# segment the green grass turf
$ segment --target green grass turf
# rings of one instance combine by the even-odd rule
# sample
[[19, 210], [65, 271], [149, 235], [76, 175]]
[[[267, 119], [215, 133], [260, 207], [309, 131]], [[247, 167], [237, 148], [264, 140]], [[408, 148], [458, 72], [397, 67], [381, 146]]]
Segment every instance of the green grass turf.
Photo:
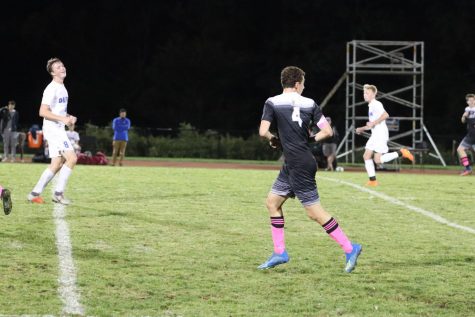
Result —
[[[272, 252], [269, 221], [263, 202], [278, 171], [194, 169], [165, 168], [78, 166], [71, 177], [67, 194], [74, 202], [67, 210], [81, 303], [87, 315], [102, 316], [470, 316], [475, 310], [475, 235], [455, 229], [351, 187], [323, 179], [318, 179], [318, 175], [360, 184], [366, 181], [365, 173], [338, 173], [318, 172], [317, 179], [323, 206], [335, 217], [350, 238], [363, 244], [363, 253], [353, 274], [343, 273], [344, 254], [317, 224], [308, 219], [298, 201], [290, 200], [285, 204], [287, 250], [292, 258], [289, 263], [268, 271], [255, 270]], [[62, 305], [58, 295], [58, 262], [49, 186], [45, 191], [46, 205], [31, 205], [26, 202], [26, 197], [46, 165], [22, 164], [0, 164], [0, 183], [13, 191], [14, 209], [10, 216], [0, 216], [0, 315], [41, 314], [61, 315]], [[435, 213], [461, 225], [475, 228], [473, 201], [474, 177], [380, 173], [377, 178], [382, 185], [374, 190]]]

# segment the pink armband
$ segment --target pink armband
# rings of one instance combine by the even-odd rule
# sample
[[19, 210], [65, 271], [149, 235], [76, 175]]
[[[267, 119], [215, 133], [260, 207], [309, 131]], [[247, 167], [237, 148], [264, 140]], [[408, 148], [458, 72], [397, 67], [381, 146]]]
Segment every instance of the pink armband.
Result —
[[328, 121], [326, 120], [325, 116], [322, 115], [320, 119], [317, 124], [317, 126], [321, 129], [325, 128], [324, 127], [328, 125]]

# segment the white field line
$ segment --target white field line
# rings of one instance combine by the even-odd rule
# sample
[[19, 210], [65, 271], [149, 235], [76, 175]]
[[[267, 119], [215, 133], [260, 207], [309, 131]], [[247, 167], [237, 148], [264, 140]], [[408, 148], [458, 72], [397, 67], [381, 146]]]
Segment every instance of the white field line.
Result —
[[439, 223], [470, 233], [475, 234], [475, 229], [470, 227], [460, 225], [456, 223], [450, 221], [444, 218], [433, 212], [411, 205], [404, 202], [388, 195], [378, 192], [350, 182], [322, 176], [318, 176], [318, 178], [346, 185], [354, 188], [363, 192], [365, 192], [384, 200], [393, 204], [401, 206], [406, 208], [410, 210], [423, 215]]
[[76, 286], [76, 271], [73, 260], [69, 228], [66, 218], [66, 206], [58, 203], [54, 203], [53, 215], [56, 228], [55, 232], [56, 238], [56, 244], [58, 249], [59, 267], [59, 287], [58, 291], [63, 305], [62, 313], [68, 315], [72, 314], [84, 316], [84, 310], [79, 301], [80, 296]]

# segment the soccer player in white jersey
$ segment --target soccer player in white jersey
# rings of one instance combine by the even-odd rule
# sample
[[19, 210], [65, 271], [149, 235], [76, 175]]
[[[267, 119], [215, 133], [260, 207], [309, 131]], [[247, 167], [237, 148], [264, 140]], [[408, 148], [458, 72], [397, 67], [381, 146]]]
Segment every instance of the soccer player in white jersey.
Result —
[[43, 132], [44, 138], [48, 141], [51, 164], [45, 169], [36, 185], [28, 196], [29, 201], [35, 203], [44, 203], [44, 199], [40, 196], [46, 186], [59, 171], [58, 179], [55, 190], [52, 197], [53, 202], [60, 203], [66, 205], [70, 203], [68, 199], [64, 197], [64, 191], [69, 177], [77, 161], [77, 157], [65, 131], [65, 126], [70, 126], [76, 123], [77, 118], [67, 113], [68, 93], [64, 85], [64, 80], [66, 76], [66, 69], [60, 59], [53, 58], [47, 61], [47, 71], [52, 77], [52, 82], [48, 85], [44, 91], [39, 113], [40, 117], [44, 117], [43, 126]]
[[388, 162], [395, 159], [400, 156], [408, 159], [413, 162], [414, 158], [409, 150], [402, 148], [397, 151], [388, 153], [389, 150], [387, 144], [389, 137], [388, 129], [385, 120], [390, 116], [385, 110], [382, 103], [376, 99], [377, 91], [377, 87], [373, 85], [365, 84], [363, 88], [364, 92], [364, 99], [368, 104], [368, 112], [369, 120], [365, 126], [356, 128], [356, 133], [359, 134], [367, 130], [371, 130], [371, 136], [367, 142], [365, 147], [365, 151], [363, 156], [366, 170], [368, 174], [369, 180], [367, 184], [369, 186], [379, 186], [376, 178], [374, 161], [377, 164]]
[[[267, 197], [266, 204], [269, 213], [271, 226], [271, 233], [274, 246], [274, 251], [270, 257], [257, 268], [262, 269], [269, 269], [288, 262], [290, 258], [286, 250], [284, 234], [284, 222], [283, 206], [288, 198], [297, 197], [306, 211], [309, 218], [320, 224], [329, 236], [340, 245], [345, 253], [345, 271], [349, 273], [355, 269], [362, 248], [360, 244], [351, 242], [341, 228], [336, 220], [321, 206], [315, 178], [317, 170], [317, 165], [309, 145], [309, 129], [316, 124], [320, 130], [314, 137], [315, 141], [319, 141], [331, 136], [333, 133], [331, 128], [318, 105], [312, 99], [301, 96], [304, 89], [305, 73], [302, 69], [294, 66], [288, 66], [283, 69], [281, 73], [282, 94], [267, 99], [264, 106], [259, 132], [260, 136], [268, 140], [274, 148], [278, 142], [282, 146], [285, 162]], [[269, 130], [272, 123], [277, 125], [279, 138], [272, 134]]]

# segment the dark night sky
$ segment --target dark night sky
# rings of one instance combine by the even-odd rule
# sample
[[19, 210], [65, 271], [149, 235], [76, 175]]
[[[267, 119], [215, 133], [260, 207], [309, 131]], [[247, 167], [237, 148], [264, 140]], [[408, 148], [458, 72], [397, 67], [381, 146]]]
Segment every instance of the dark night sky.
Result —
[[[89, 122], [104, 126], [116, 115], [119, 108], [125, 105], [135, 126], [176, 128], [179, 122], [189, 122], [198, 128], [243, 133], [257, 129], [264, 101], [268, 96], [280, 93], [279, 75], [282, 67], [290, 64], [302, 67], [307, 73], [305, 95], [321, 102], [345, 69], [345, 43], [352, 40], [383, 40], [424, 41], [426, 50], [425, 95], [426, 123], [434, 135], [441, 135], [450, 131], [462, 135], [465, 128], [458, 122], [465, 106], [464, 97], [467, 92], [475, 92], [473, 50], [475, 18], [475, 1], [355, 1], [347, 0], [325, 1], [252, 1], [248, 0], [172, 1], [10, 1], [0, 9], [0, 35], [2, 46], [2, 72], [0, 88], [0, 101], [3, 106], [10, 99], [16, 99], [23, 126], [40, 121], [37, 115], [42, 93], [50, 78], [45, 69], [46, 59], [55, 56], [60, 57], [68, 69], [66, 84], [69, 94], [69, 112], [78, 116], [81, 123]], [[341, 124], [344, 120], [344, 92], [343, 88], [324, 111]]]

